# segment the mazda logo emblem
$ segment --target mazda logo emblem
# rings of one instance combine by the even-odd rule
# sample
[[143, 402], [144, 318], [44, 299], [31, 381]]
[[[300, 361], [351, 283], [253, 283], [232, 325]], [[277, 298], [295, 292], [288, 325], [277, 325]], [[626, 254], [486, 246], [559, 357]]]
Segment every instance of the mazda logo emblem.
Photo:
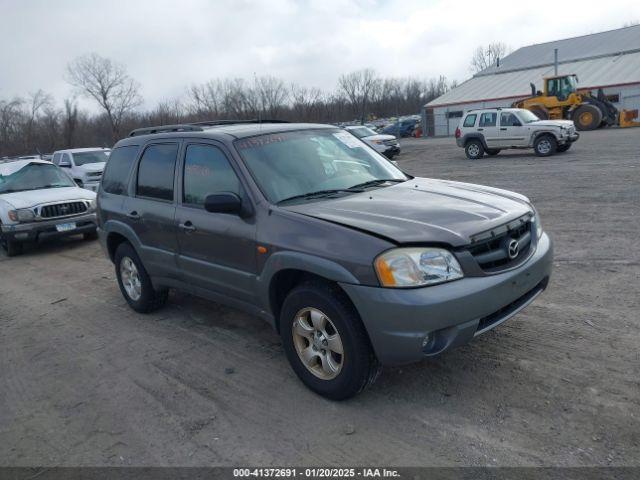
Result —
[[518, 256], [519, 250], [519, 244], [517, 240], [512, 238], [508, 245], [507, 251], [509, 258], [513, 260], [514, 259]]

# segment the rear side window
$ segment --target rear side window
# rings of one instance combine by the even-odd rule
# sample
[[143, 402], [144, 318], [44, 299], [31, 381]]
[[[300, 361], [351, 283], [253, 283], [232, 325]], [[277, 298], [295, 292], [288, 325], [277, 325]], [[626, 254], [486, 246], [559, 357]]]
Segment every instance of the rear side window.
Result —
[[61, 155], [60, 153], [54, 153], [52, 160], [52, 164], [53, 163], [58, 166]]
[[207, 196], [214, 193], [229, 192], [240, 194], [240, 184], [239, 180], [223, 152], [214, 146], [206, 145], [189, 145], [186, 150], [184, 170], [184, 194], [183, 203], [193, 205], [202, 206]]
[[118, 195], [126, 194], [127, 188], [127, 182], [138, 151], [139, 146], [125, 146], [114, 149], [107, 162], [102, 179], [102, 187], [105, 192]]
[[473, 127], [475, 124], [477, 116], [476, 114], [470, 114], [465, 118], [463, 126], [466, 127]]
[[482, 127], [488, 127], [495, 126], [496, 124], [496, 120], [497, 116], [496, 112], [486, 112], [481, 114], [479, 126]]
[[136, 195], [164, 200], [173, 200], [173, 195], [175, 171], [175, 166], [178, 148], [178, 144], [158, 144], [148, 146], [145, 150], [139, 162]]

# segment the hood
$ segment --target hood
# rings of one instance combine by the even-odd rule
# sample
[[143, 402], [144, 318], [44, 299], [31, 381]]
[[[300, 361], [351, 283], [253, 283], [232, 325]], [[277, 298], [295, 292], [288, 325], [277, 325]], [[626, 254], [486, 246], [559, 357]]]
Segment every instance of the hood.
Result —
[[78, 166], [75, 167], [79, 169], [86, 172], [101, 172], [105, 169], [106, 162], [99, 162], [97, 163], [90, 163]]
[[573, 120], [540, 120], [527, 124], [529, 126], [552, 127], [564, 127], [566, 128], [575, 126]]
[[398, 244], [427, 242], [444, 243], [455, 247], [469, 244], [471, 236], [503, 224], [532, 211], [527, 198], [513, 192], [471, 184], [421, 178], [415, 178], [403, 183], [338, 198], [291, 205], [282, 207], [286, 210], [344, 225], [389, 239]]
[[58, 202], [64, 202], [76, 200], [90, 200], [95, 199], [96, 195], [94, 192], [76, 187], [65, 187], [63, 188], [55, 188], [25, 191], [4, 194], [0, 194], [0, 200], [7, 201], [14, 209], [27, 208], [31, 208], [43, 204]]
[[381, 134], [376, 134], [378, 135], [373, 135], [365, 137], [362, 138], [362, 140], [370, 141], [377, 140], [383, 141], [390, 140], [394, 140], [397, 138], [393, 135]]

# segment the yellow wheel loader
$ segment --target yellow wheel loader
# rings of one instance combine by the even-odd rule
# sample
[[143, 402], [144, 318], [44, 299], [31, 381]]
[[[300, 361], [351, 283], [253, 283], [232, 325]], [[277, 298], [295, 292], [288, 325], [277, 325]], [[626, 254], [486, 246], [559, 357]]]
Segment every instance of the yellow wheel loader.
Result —
[[575, 74], [549, 77], [544, 79], [544, 92], [536, 91], [534, 84], [531, 84], [532, 96], [513, 102], [512, 107], [528, 109], [542, 119], [566, 119], [573, 120], [578, 130], [593, 130], [605, 126], [618, 125], [622, 127], [635, 126], [640, 126], [640, 122], [634, 121], [638, 116], [638, 110], [618, 112], [617, 108], [608, 100], [600, 88], [595, 96], [588, 90], [581, 90], [577, 88], [578, 79]]

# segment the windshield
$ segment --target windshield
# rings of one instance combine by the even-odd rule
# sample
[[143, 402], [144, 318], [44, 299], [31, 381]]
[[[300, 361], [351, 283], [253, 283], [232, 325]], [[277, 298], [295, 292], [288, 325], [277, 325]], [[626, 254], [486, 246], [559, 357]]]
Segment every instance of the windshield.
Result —
[[521, 119], [525, 124], [534, 122], [540, 120], [540, 118], [535, 115], [535, 114], [528, 110], [520, 110], [518, 113]]
[[274, 203], [297, 196], [329, 190], [347, 189], [357, 185], [378, 180], [404, 181], [408, 178], [390, 162], [349, 133], [339, 129], [320, 129], [270, 134], [236, 140], [235, 145], [258, 185], [269, 200]]
[[81, 166], [86, 164], [97, 163], [102, 163], [107, 161], [109, 156], [109, 150], [100, 150], [98, 151], [94, 151], [77, 153], [73, 153], [73, 158], [76, 166]]
[[30, 163], [26, 165], [18, 170], [8, 170], [4, 172], [0, 169], [0, 194], [31, 190], [50, 188], [71, 187], [75, 186], [73, 180], [57, 167], [51, 164]]
[[349, 132], [359, 138], [362, 138], [370, 136], [376, 135], [376, 132], [375, 132], [369, 128], [362, 126], [364, 127], [360, 127], [348, 129]]

